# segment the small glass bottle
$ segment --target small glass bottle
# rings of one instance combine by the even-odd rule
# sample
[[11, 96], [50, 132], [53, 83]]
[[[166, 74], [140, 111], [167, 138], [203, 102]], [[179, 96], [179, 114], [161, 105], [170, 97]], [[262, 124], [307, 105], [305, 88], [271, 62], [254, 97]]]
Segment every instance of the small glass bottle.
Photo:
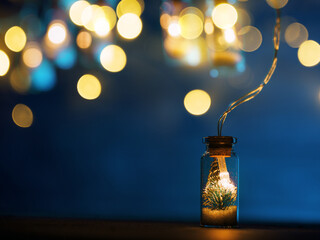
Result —
[[206, 150], [201, 159], [201, 221], [200, 225], [204, 227], [237, 227], [239, 216], [239, 191], [238, 187], [239, 167], [239, 160], [233, 149], [234, 144], [236, 143], [236, 139], [228, 136], [210, 136], [204, 138], [203, 141], [206, 145]]

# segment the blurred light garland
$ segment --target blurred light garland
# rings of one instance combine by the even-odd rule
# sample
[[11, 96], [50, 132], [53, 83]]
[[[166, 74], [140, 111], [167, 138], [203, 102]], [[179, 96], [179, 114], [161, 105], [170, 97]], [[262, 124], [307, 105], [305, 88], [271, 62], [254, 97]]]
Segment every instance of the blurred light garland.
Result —
[[[123, 41], [131, 41], [140, 35], [143, 27], [141, 16], [144, 10], [144, 0], [98, 1], [70, 0], [59, 0], [57, 5], [52, 5], [52, 1], [44, 1], [37, 5], [28, 1], [23, 3], [20, 14], [9, 17], [2, 27], [6, 49], [0, 49], [0, 76], [9, 75], [9, 79], [12, 89], [21, 94], [31, 92], [48, 91], [53, 88], [56, 82], [56, 67], [62, 69], [71, 69], [76, 63], [80, 53], [88, 60], [92, 58], [101, 65], [101, 69], [114, 73], [122, 71], [127, 63], [127, 56], [124, 49], [114, 43], [117, 35]], [[262, 42], [261, 32], [256, 27], [251, 26], [252, 20], [247, 10], [239, 7], [236, 0], [232, 1], [221, 0], [217, 1], [207, 0], [202, 6], [198, 1], [182, 0], [163, 0], [161, 7], [160, 24], [163, 31], [163, 49], [170, 63], [193, 67], [204, 66], [211, 66], [210, 74], [213, 78], [243, 73], [246, 69], [243, 52], [250, 52], [258, 50]], [[320, 60], [320, 45], [315, 41], [307, 39], [309, 35], [305, 26], [297, 22], [293, 22], [287, 27], [284, 37], [289, 46], [298, 49], [298, 58], [301, 64], [306, 67], [316, 66]], [[287, 4], [289, 0], [265, 0], [272, 7], [278, 10]], [[207, 112], [211, 104], [206, 102], [200, 105], [204, 110], [188, 110], [191, 114], [200, 115]], [[260, 87], [247, 95], [249, 100], [261, 91]], [[230, 106], [226, 112], [233, 109], [241, 103], [242, 99]], [[221, 121], [220, 134], [226, 115], [223, 115]], [[272, 75], [268, 74], [265, 80], [264, 86]], [[90, 68], [94, 65], [88, 64], [85, 68]], [[193, 97], [195, 102], [201, 98]], [[22, 61], [15, 61], [18, 57]]]
[[[144, 10], [144, 0], [97, 1], [69, 0], [59, 0], [57, 5], [51, 1], [44, 1], [39, 4], [35, 4], [30, 1], [14, 4], [21, 4], [21, 10], [19, 14], [10, 16], [2, 27], [5, 31], [4, 41], [9, 52], [0, 49], [0, 76], [4, 76], [9, 72], [9, 79], [12, 89], [21, 94], [32, 92], [48, 91], [53, 88], [57, 80], [56, 67], [62, 69], [70, 69], [76, 64], [78, 55], [82, 53], [89, 58], [93, 56], [103, 69], [113, 73], [122, 71], [127, 63], [127, 57], [124, 49], [114, 43], [114, 37], [116, 33], [123, 40], [132, 40], [140, 36], [143, 26], [142, 21], [140, 17]], [[77, 87], [80, 96], [88, 100], [96, 99], [101, 93], [101, 82], [94, 76], [87, 73], [89, 77], [80, 78]], [[32, 121], [17, 117], [22, 111], [15, 109], [13, 116], [14, 122], [21, 127], [27, 127], [31, 126]], [[23, 112], [31, 112], [30, 108], [26, 107], [18, 109], [28, 109]], [[86, 68], [94, 67], [90, 64]], [[21, 61], [15, 61], [17, 57]]]

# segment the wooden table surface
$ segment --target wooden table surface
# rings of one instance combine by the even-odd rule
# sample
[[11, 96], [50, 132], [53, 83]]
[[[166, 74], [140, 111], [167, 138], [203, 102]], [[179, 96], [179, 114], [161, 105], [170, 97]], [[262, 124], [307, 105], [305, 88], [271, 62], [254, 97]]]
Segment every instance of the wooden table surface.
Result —
[[286, 226], [244, 225], [234, 229], [224, 229], [202, 228], [196, 223], [149, 222], [126, 222], [98, 220], [64, 219], [50, 219], [28, 218], [0, 218], [0, 239], [40, 239], [44, 240], [51, 239], [189, 239], [240, 240], [263, 239], [282, 240], [286, 239], [293, 240], [320, 239], [320, 226], [294, 226], [290, 225]]

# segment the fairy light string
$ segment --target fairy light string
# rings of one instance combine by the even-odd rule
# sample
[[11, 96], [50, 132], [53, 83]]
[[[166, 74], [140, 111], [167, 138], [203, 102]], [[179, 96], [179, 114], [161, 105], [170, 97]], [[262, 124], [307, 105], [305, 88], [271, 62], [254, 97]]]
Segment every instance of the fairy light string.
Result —
[[218, 136], [222, 136], [222, 129], [225, 122], [227, 116], [230, 112], [243, 103], [249, 101], [255, 97], [261, 92], [264, 87], [270, 80], [276, 68], [278, 59], [278, 54], [280, 42], [280, 9], [276, 9], [276, 23], [274, 29], [274, 35], [273, 39], [274, 49], [274, 55], [271, 67], [270, 68], [268, 73], [261, 84], [255, 89], [230, 104], [225, 112], [221, 115], [219, 119], [217, 128], [218, 132]]

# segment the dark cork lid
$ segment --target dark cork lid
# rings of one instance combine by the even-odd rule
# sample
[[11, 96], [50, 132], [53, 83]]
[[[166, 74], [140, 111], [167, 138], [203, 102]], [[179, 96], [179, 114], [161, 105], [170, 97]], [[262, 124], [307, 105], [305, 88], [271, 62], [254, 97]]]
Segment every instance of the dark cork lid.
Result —
[[203, 143], [207, 144], [208, 150], [211, 157], [230, 157], [231, 155], [231, 151], [234, 143], [235, 144], [237, 141], [237, 139], [233, 137], [229, 136], [209, 136], [203, 138]]

